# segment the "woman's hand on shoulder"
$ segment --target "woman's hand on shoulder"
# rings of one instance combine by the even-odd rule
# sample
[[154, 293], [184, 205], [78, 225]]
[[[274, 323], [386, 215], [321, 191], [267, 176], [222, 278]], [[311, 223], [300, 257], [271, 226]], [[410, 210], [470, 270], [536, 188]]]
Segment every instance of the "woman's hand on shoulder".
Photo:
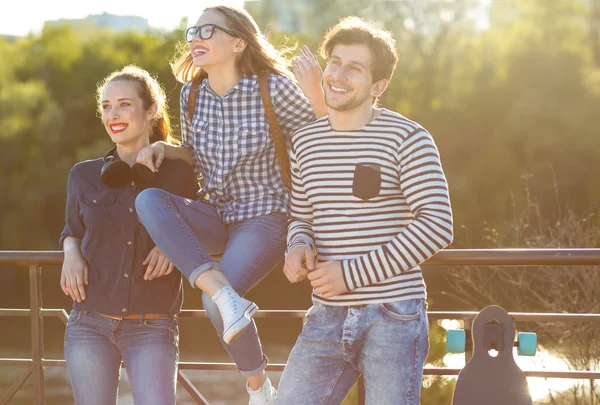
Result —
[[65, 250], [60, 282], [60, 284], [62, 289], [65, 294], [71, 296], [72, 299], [80, 303], [86, 299], [85, 288], [88, 284], [89, 267], [82, 255], [79, 247], [75, 247], [66, 251]]
[[323, 71], [317, 59], [305, 44], [299, 51], [297, 56], [292, 60], [292, 69], [300, 88], [309, 100], [313, 100], [316, 98], [323, 98], [321, 84], [321, 79], [323, 75]]
[[157, 172], [165, 156], [165, 148], [164, 143], [159, 141], [145, 147], [137, 154], [136, 162], [144, 165], [148, 167], [152, 172]]
[[327, 107], [325, 103], [324, 95], [321, 83], [323, 71], [316, 58], [305, 44], [300, 50], [298, 56], [293, 59], [292, 64], [292, 70], [298, 82], [298, 85], [311, 104], [316, 117], [319, 118], [327, 114]]
[[170, 274], [174, 270], [174, 265], [168, 260], [156, 245], [150, 252], [147, 257], [144, 261], [143, 264], [148, 266], [144, 275], [144, 280], [152, 280], [156, 278]]

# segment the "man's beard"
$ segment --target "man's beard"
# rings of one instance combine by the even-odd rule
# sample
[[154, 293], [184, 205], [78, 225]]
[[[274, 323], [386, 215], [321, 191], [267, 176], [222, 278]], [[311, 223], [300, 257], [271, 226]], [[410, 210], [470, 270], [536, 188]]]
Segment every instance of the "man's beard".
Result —
[[364, 101], [370, 96], [367, 94], [361, 99], [357, 98], [361, 95], [358, 94], [348, 100], [337, 106], [331, 105], [328, 99], [327, 93], [325, 93], [325, 102], [328, 107], [335, 111], [344, 112], [351, 110], [364, 103]]

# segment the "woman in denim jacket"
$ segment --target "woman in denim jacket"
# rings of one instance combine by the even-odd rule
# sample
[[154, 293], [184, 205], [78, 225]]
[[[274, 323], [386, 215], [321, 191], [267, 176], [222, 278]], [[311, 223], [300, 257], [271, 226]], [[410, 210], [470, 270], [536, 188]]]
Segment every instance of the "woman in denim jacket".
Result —
[[174, 405], [178, 356], [178, 317], [182, 303], [182, 288], [181, 275], [154, 244], [147, 231], [139, 222], [135, 208], [135, 196], [147, 187], [157, 187], [183, 197], [194, 198], [198, 188], [196, 177], [191, 166], [180, 160], [165, 160], [155, 175], [144, 166], [134, 163], [138, 152], [153, 141], [170, 141], [170, 128], [164, 92], [158, 82], [145, 71], [134, 66], [128, 66], [107, 77], [98, 88], [97, 99], [102, 122], [115, 146], [102, 158], [80, 162], [73, 167], [69, 175], [65, 226], [59, 241], [65, 252], [60, 284], [64, 293], [72, 297], [74, 302], [65, 333], [65, 356], [76, 404], [95, 405], [116, 405], [121, 360], [125, 364], [136, 405]]

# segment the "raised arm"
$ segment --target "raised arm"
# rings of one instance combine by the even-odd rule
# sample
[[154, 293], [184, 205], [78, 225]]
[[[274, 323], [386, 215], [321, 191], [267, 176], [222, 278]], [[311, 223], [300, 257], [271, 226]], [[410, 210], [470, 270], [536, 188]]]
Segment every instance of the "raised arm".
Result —
[[327, 114], [328, 110], [325, 103], [324, 94], [321, 86], [321, 82], [323, 71], [315, 56], [305, 44], [299, 51], [297, 57], [295, 57], [292, 63], [292, 69], [299, 86], [310, 102], [317, 119]]
[[188, 98], [191, 82], [183, 86], [180, 96], [180, 117], [182, 141], [182, 145], [176, 145], [161, 141], [156, 142], [143, 148], [137, 155], [136, 162], [146, 165], [151, 171], [156, 172], [165, 158], [182, 160], [194, 167], [196, 174], [198, 174], [198, 165], [194, 157], [193, 132], [192, 125], [188, 116]]

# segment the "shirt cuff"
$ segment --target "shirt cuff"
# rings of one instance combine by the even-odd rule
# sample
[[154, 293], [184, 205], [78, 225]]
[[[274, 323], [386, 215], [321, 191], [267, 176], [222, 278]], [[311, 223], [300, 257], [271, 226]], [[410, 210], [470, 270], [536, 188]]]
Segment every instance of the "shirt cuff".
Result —
[[316, 257], [316, 249], [313, 242], [300, 238], [296, 238], [298, 239], [293, 240], [288, 246], [285, 253], [285, 260], [287, 260], [288, 255], [294, 248], [302, 246], [308, 247], [313, 253]]
[[[341, 261], [342, 270], [343, 278], [346, 288], [348, 292], [355, 290], [355, 289], [363, 286], [360, 283], [360, 279], [358, 275], [356, 259], [345, 260]], [[356, 274], [356, 277], [353, 277], [353, 273]]]

